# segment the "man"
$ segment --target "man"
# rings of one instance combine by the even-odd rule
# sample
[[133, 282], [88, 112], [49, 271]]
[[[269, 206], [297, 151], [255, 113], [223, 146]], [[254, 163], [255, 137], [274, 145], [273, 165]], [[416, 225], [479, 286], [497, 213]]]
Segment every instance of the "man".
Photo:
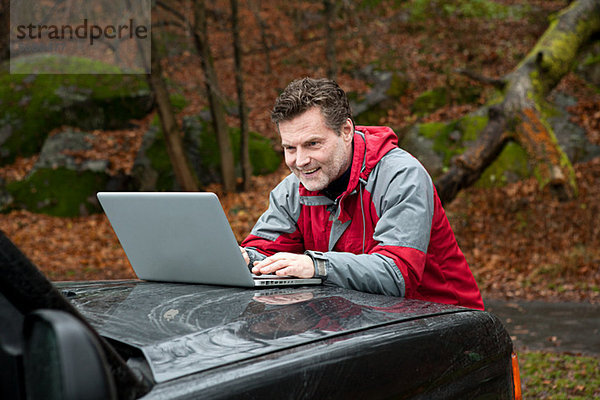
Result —
[[280, 134], [286, 162], [292, 173], [271, 192], [269, 208], [259, 219], [249, 236], [243, 241], [241, 251], [254, 273], [285, 275], [306, 278], [316, 276], [331, 284], [361, 291], [426, 300], [483, 309], [481, 295], [463, 254], [458, 246], [430, 176], [417, 160], [397, 146], [397, 135], [388, 127], [354, 126], [346, 94], [334, 81], [306, 78], [290, 83], [277, 99], [271, 116]]

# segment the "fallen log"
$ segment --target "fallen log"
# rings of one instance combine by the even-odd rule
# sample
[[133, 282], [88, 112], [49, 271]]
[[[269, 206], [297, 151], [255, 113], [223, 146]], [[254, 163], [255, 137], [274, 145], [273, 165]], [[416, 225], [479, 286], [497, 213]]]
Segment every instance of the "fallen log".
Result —
[[527, 152], [534, 169], [534, 173], [541, 187], [549, 187], [559, 199], [563, 200], [572, 198], [577, 195], [577, 186], [573, 168], [568, 158], [558, 144], [553, 131], [545, 117], [551, 113], [553, 107], [545, 98], [571, 69], [579, 50], [596, 35], [600, 33], [600, 2], [596, 0], [578, 0], [573, 2], [556, 17], [534, 47], [514, 70], [503, 78], [493, 80], [494, 86], [498, 88], [498, 95], [492, 106], [488, 106], [489, 120], [476, 141], [459, 156], [454, 159], [448, 171], [436, 181], [436, 188], [443, 203], [448, 203], [455, 198], [459, 191], [474, 184], [485, 170], [498, 156], [509, 141], [517, 141]]

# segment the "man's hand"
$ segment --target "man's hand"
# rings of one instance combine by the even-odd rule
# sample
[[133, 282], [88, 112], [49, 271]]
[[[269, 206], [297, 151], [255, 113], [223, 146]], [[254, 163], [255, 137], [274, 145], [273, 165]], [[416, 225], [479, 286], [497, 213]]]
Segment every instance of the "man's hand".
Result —
[[314, 264], [311, 258], [307, 255], [281, 252], [268, 257], [261, 261], [255, 262], [252, 271], [255, 274], [275, 274], [279, 276], [291, 276], [301, 278], [312, 278], [314, 275]]

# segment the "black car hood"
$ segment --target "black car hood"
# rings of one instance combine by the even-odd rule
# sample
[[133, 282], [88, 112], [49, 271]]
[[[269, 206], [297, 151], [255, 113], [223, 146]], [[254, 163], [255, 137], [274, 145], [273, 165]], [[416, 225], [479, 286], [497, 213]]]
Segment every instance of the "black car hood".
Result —
[[156, 382], [163, 382], [186, 375], [325, 339], [397, 322], [469, 310], [464, 308], [399, 298], [368, 294], [325, 285], [284, 289], [252, 289], [199, 285], [124, 281], [120, 282], [56, 283], [56, 285], [103, 336], [139, 348], [144, 354], [149, 364]]

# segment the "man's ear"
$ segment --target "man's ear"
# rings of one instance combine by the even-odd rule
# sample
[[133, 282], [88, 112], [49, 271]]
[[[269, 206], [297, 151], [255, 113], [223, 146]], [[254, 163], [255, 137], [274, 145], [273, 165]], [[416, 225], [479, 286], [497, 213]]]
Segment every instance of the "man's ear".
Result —
[[351, 119], [347, 117], [347, 119], [343, 126], [341, 131], [345, 142], [350, 142], [353, 140], [354, 132], [354, 125]]

